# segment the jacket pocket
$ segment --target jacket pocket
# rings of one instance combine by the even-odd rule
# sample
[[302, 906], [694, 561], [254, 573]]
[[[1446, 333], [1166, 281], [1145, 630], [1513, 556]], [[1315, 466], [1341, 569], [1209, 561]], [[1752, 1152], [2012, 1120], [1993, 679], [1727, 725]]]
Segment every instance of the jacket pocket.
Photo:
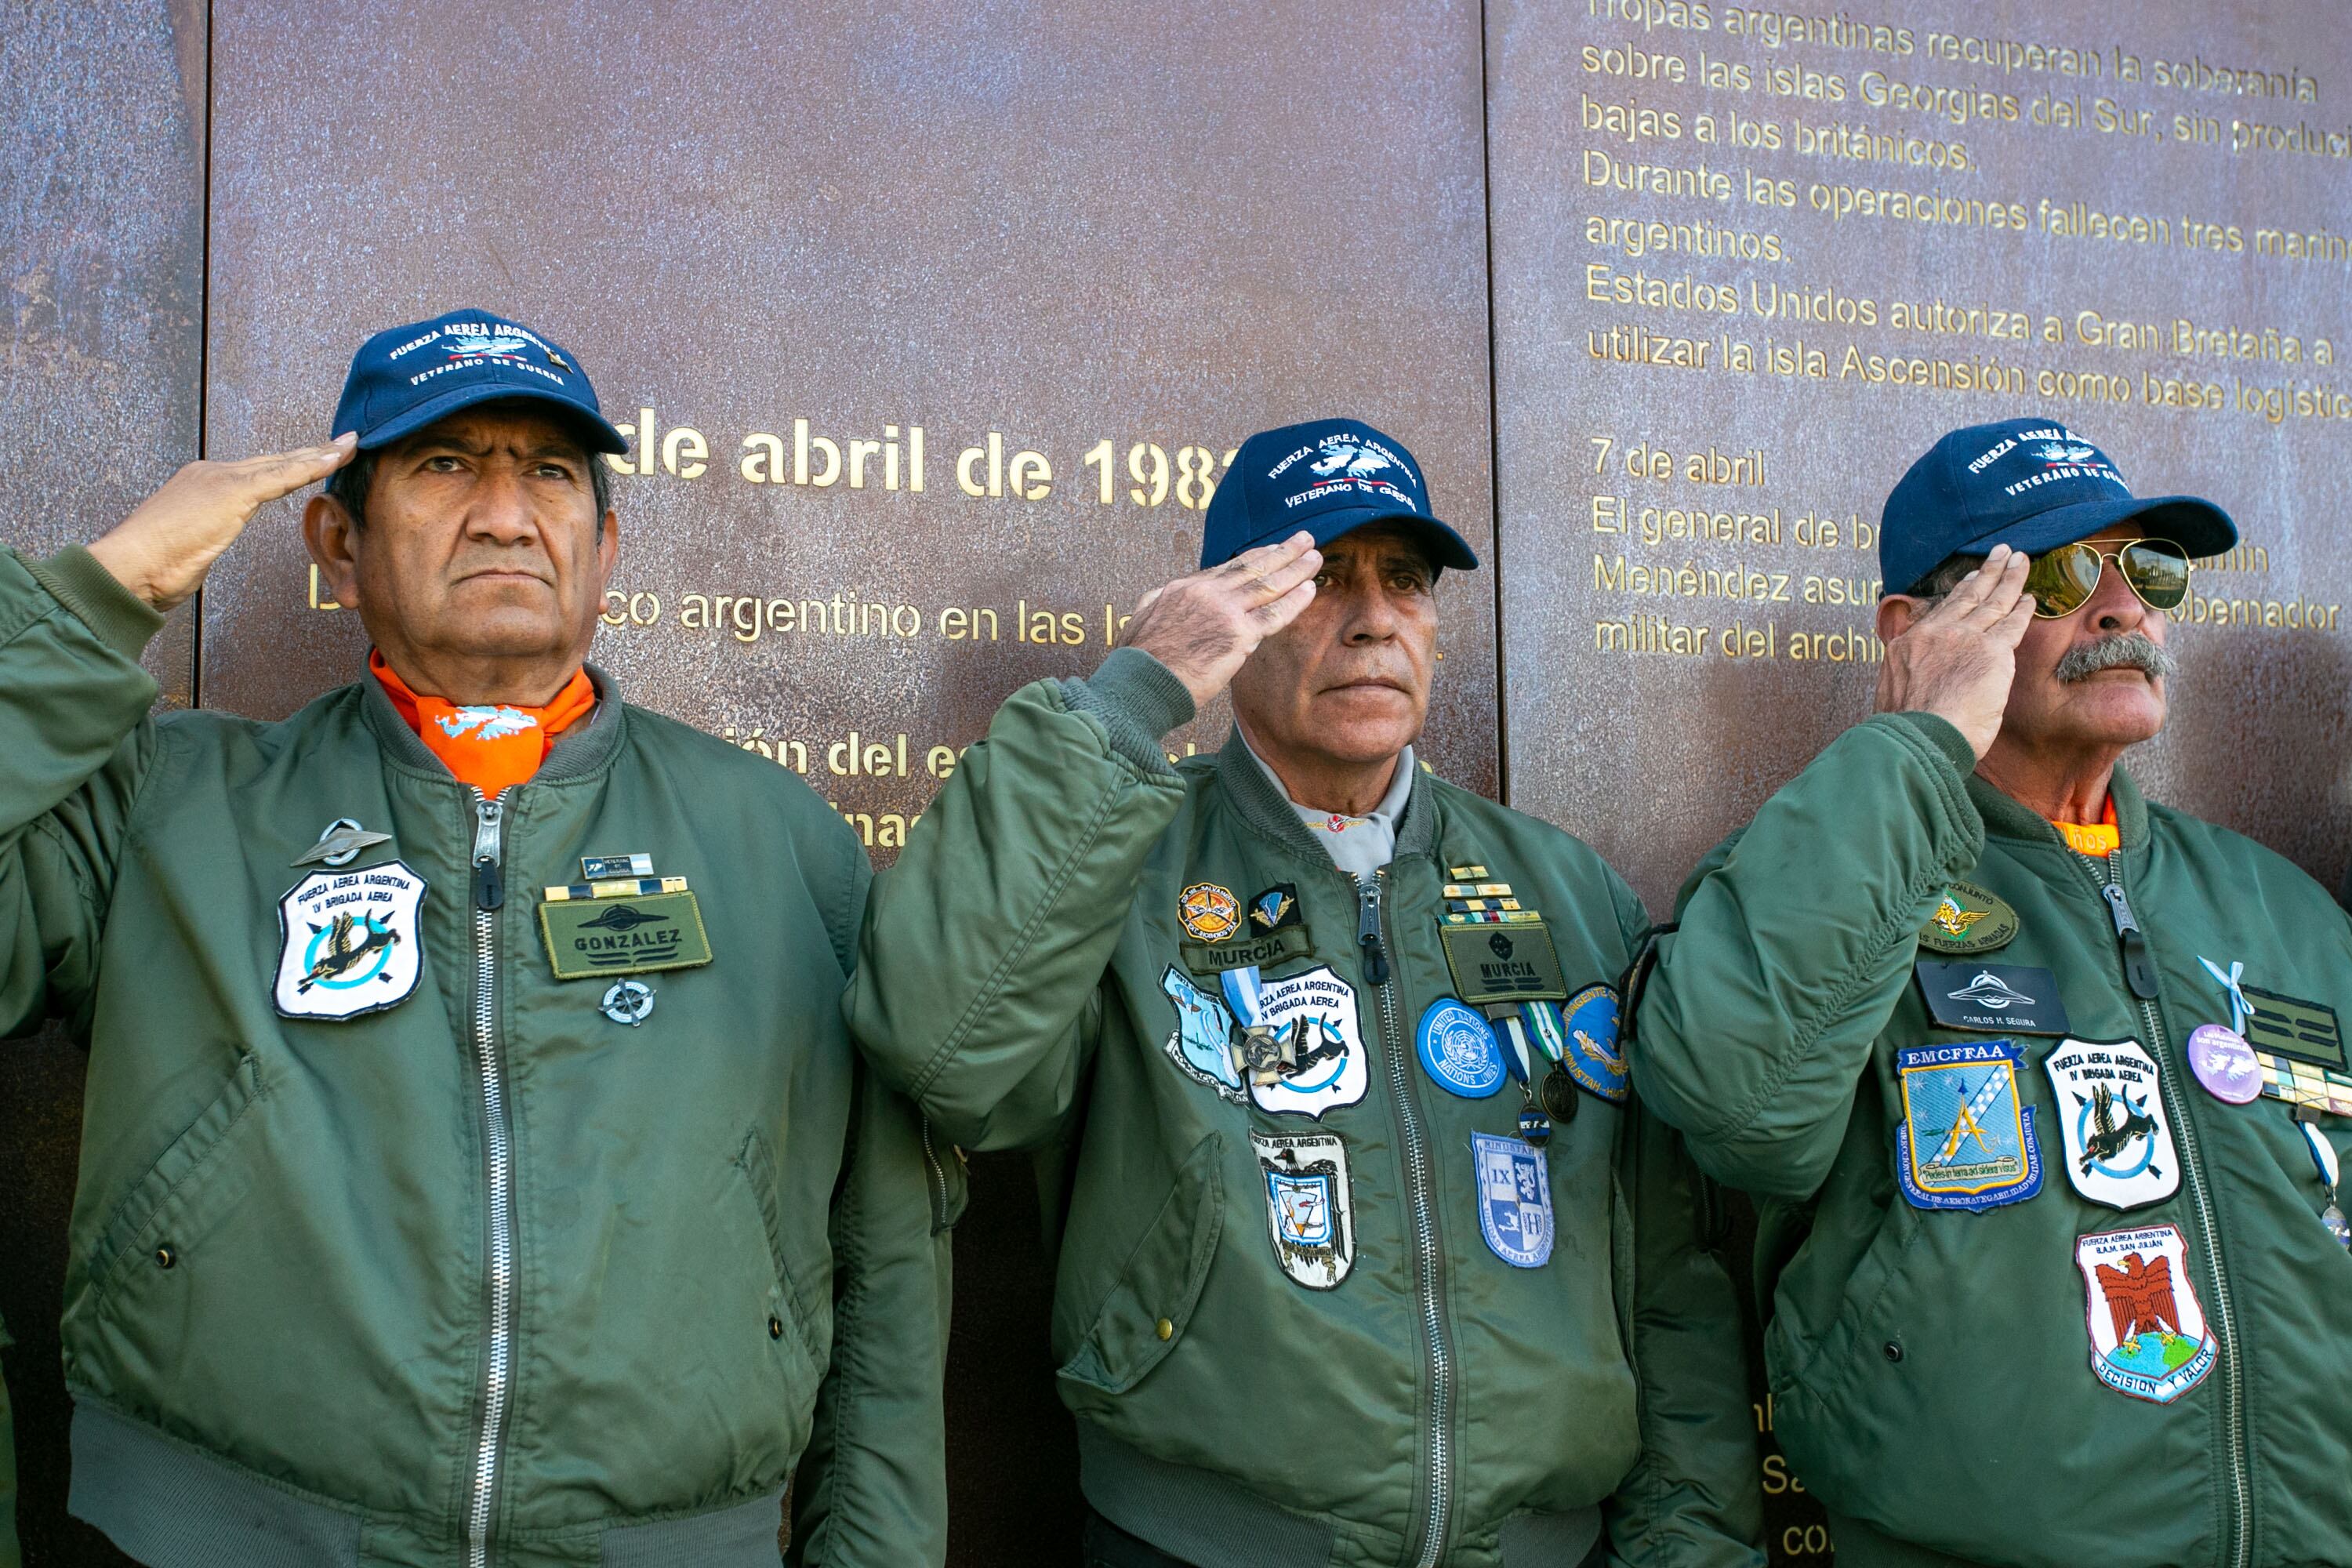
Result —
[[196, 1118], [172, 1141], [145, 1174], [117, 1202], [93, 1243], [86, 1263], [93, 1294], [101, 1301], [124, 1271], [150, 1258], [165, 1268], [176, 1266], [180, 1253], [199, 1246], [236, 1193], [221, 1190], [215, 1179], [224, 1163], [220, 1157], [268, 1093], [257, 1056], [245, 1050], [225, 1087]]
[[767, 1245], [770, 1267], [771, 1338], [792, 1340], [791, 1348], [812, 1388], [821, 1379], [831, 1355], [827, 1337], [814, 1332], [787, 1256], [775, 1196], [776, 1185], [772, 1158], [765, 1137], [755, 1127], [748, 1134], [734, 1162], [749, 1199], [757, 1212]]
[[1108, 1394], [1124, 1394], [1149, 1373], [1181, 1340], [1203, 1288], [1221, 1233], [1223, 1218], [1223, 1136], [1211, 1132], [1198, 1143], [1179, 1170], [1171, 1193], [1129, 1256], [1116, 1284], [1106, 1298], [1077, 1351], [1056, 1375]]

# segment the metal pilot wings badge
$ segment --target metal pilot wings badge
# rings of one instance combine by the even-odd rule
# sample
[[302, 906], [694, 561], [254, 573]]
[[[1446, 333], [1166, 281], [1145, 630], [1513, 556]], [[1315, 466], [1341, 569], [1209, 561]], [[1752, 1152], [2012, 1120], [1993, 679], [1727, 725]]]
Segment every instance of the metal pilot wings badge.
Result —
[[2016, 1077], [2022, 1055], [2010, 1040], [1945, 1042], [1896, 1052], [1904, 1119], [1896, 1130], [1895, 1167], [1904, 1195], [1915, 1207], [1978, 1212], [2025, 1200], [2042, 1190], [2042, 1168], [2031, 1107], [2021, 1107]]
[[2172, 1196], [2181, 1177], [2173, 1135], [2159, 1083], [2158, 1064], [2137, 1040], [2090, 1042], [2068, 1037], [2053, 1047], [2043, 1065], [2052, 1083], [2069, 1180], [2085, 1200], [2120, 1210], [2141, 1207]]
[[341, 1020], [393, 1007], [415, 993], [422, 970], [419, 912], [427, 884], [404, 863], [395, 860], [357, 869], [315, 871], [303, 878], [279, 901], [281, 942], [272, 995], [278, 1013], [290, 1018]]
[[1352, 1206], [1346, 1149], [1340, 1138], [1328, 1134], [1274, 1134], [1254, 1131], [1250, 1134], [1265, 1187], [1270, 1237], [1283, 1271], [1298, 1284], [1319, 1291], [1337, 1288], [1352, 1267], [1354, 1242]]
[[2092, 1369], [2103, 1384], [2130, 1396], [2158, 1404], [2170, 1403], [2202, 1381], [2217, 1360], [2218, 1344], [2197, 1300], [2182, 1232], [2168, 1224], [2078, 1237], [2075, 1258], [2084, 1279]]

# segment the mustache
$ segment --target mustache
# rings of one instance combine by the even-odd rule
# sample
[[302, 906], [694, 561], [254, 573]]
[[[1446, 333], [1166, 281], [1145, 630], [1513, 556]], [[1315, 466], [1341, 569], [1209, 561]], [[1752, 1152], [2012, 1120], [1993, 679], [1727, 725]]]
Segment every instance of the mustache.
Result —
[[2126, 632], [2092, 643], [2074, 646], [2063, 656], [2055, 668], [2055, 678], [2063, 683], [2079, 682], [2109, 668], [2136, 668], [2153, 679], [2168, 679], [2177, 674], [2178, 661], [2168, 651], [2141, 632]]

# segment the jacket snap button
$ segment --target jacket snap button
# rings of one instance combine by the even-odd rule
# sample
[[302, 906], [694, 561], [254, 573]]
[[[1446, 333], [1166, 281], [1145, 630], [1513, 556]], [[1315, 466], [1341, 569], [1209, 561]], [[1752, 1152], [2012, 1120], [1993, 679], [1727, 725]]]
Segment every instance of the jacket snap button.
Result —
[[1172, 1339], [1174, 1331], [1174, 1326], [1170, 1319], [1163, 1317], [1157, 1321], [1155, 1331], [1158, 1338], [1164, 1342]]
[[772, 1339], [781, 1339], [784, 1331], [783, 1325], [780, 1318], [772, 1315], [768, 1321], [768, 1329]]
[[173, 1268], [176, 1262], [176, 1253], [171, 1246], [163, 1245], [157, 1247], [154, 1254], [154, 1259], [159, 1267], [165, 1269]]
[[1883, 1347], [1885, 1357], [1891, 1363], [1900, 1363], [1904, 1358], [1904, 1349], [1898, 1342], [1889, 1341]]

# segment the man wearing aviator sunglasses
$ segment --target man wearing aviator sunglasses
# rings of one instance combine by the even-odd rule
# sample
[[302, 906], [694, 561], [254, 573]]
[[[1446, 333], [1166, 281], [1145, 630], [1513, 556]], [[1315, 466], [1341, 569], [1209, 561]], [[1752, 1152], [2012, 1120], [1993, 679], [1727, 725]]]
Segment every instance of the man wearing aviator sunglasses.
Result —
[[2352, 1231], [2335, 1198], [2339, 1158], [2352, 1140], [2352, 1078], [2339, 1023], [2352, 1005], [2352, 924], [2317, 883], [2251, 840], [2144, 799], [2119, 759], [2163, 727], [2172, 666], [2165, 612], [2185, 601], [2191, 560], [2231, 548], [2237, 531], [2219, 508], [2188, 497], [2136, 500], [2105, 454], [2054, 420], [2017, 419], [1947, 435], [1895, 488], [1883, 516], [1879, 711], [1834, 742], [1687, 882], [1646, 986], [1625, 998], [1634, 1088], [1712, 1175], [1759, 1194], [1758, 1271], [1778, 1435], [1806, 1486], [1825, 1502], [1843, 1568], [2219, 1563], [2247, 1568], [2352, 1562]]

